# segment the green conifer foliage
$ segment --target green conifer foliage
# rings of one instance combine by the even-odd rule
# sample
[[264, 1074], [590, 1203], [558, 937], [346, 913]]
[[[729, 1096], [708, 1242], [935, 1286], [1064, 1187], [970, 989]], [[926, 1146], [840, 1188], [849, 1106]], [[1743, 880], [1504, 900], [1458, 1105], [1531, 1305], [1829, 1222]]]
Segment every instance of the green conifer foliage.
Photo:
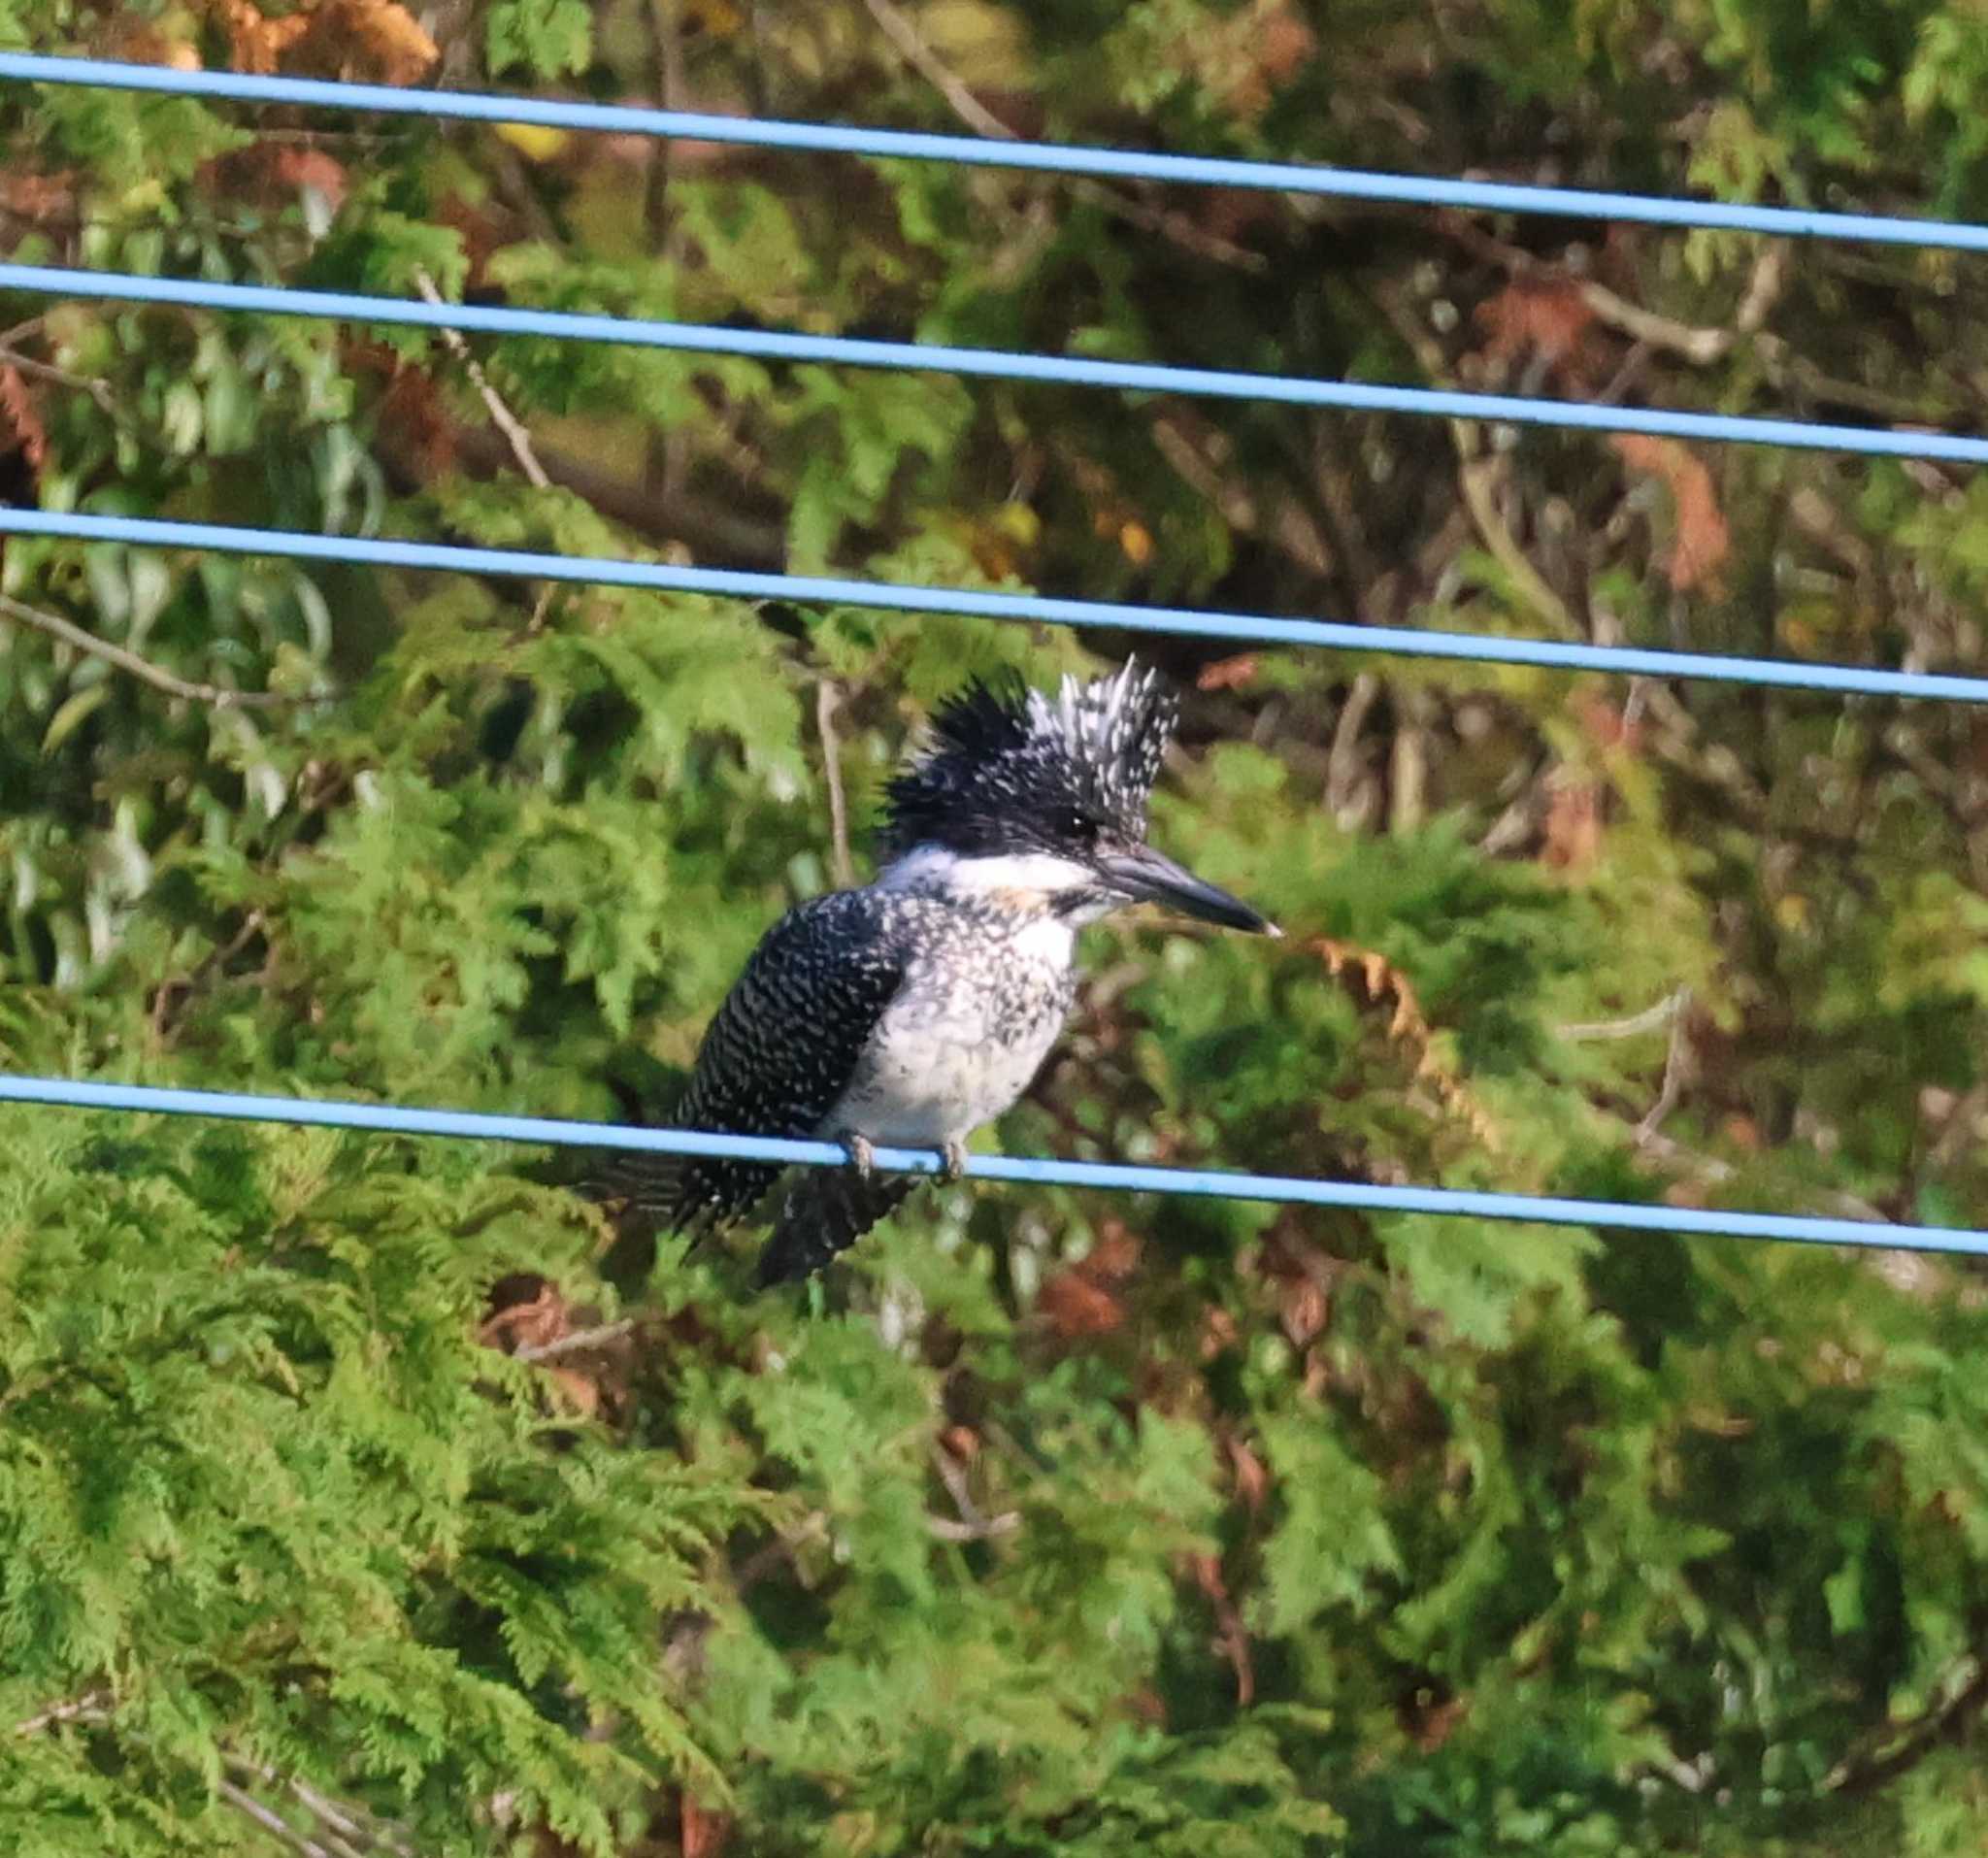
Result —
[[[1988, 1837], [1988, 1303], [1968, 1262], [1040, 1189], [933, 1188], [810, 1290], [754, 1299], [726, 1250], [617, 1245], [567, 1155], [14, 1108], [0, 1114], [0, 1850], [39, 1858], [1064, 1854], [1949, 1858]], [[882, 781], [935, 698], [1003, 665], [1041, 680], [1145, 649], [1186, 694], [1154, 837], [1284, 924], [1277, 946], [1141, 919], [1095, 930], [1070, 1035], [990, 1144], [1026, 1152], [1988, 1226], [1983, 739], [1972, 712], [638, 593], [8, 539], [0, 563], [0, 1069], [570, 1115], [661, 1112], [713, 1006], [779, 911], [856, 873]], [[49, 507], [1858, 662], [1982, 669], [1988, 489], [1963, 470], [490, 339], [15, 297], [0, 315], [0, 498]], [[33, 88], [0, 87], [0, 251], [15, 260], [1967, 431], [1988, 430], [1988, 271], [1979, 257], [1366, 206]], [[1988, 43], [1973, 0], [1885, 8], [1283, 0], [487, 0], [184, 6], [0, 0], [0, 43], [62, 51], [1395, 169], [1988, 219]]]

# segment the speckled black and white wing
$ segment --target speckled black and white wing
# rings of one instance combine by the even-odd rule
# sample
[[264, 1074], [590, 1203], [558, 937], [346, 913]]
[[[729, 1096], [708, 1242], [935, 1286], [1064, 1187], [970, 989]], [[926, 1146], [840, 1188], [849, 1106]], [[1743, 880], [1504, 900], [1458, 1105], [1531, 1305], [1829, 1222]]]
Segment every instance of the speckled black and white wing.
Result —
[[[904, 978], [909, 953], [898, 916], [876, 891], [854, 890], [815, 898], [790, 912], [765, 936], [705, 1034], [687, 1091], [673, 1119], [683, 1128], [791, 1139], [809, 1139], [846, 1088], [867, 1045]], [[713, 1158], [632, 1155], [613, 1172], [613, 1190], [626, 1197], [635, 1211], [669, 1229], [705, 1231], [728, 1225], [749, 1211], [782, 1171], [780, 1165]]]

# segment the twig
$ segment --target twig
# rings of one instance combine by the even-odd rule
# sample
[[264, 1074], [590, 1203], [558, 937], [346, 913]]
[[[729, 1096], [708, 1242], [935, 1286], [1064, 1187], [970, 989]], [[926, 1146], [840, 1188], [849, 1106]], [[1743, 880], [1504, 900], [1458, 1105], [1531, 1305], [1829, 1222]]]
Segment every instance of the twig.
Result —
[[1016, 1511], [1006, 1511], [975, 1522], [959, 1521], [929, 1513], [925, 1519], [928, 1531], [935, 1539], [952, 1543], [962, 1543], [1003, 1538], [1018, 1531], [1022, 1519]]
[[940, 60], [905, 14], [890, 0], [864, 0], [869, 13], [906, 60], [938, 90], [956, 115], [979, 135], [993, 139], [1015, 140], [1014, 132], [982, 106], [968, 87]]
[[1627, 1039], [1659, 1029], [1672, 1021], [1680, 1011], [1686, 998], [1686, 989], [1679, 988], [1639, 1012], [1612, 1021], [1566, 1023], [1556, 1028], [1557, 1036], [1569, 1042], [1595, 1042]]
[[60, 1723], [84, 1719], [97, 1720], [103, 1717], [110, 1694], [103, 1690], [93, 1690], [79, 1697], [51, 1707], [16, 1725], [14, 1732], [17, 1737], [30, 1737]]
[[0, 360], [26, 376], [87, 393], [114, 423], [127, 427], [131, 422], [117, 406], [110, 384], [100, 378], [88, 377], [26, 356], [11, 346], [12, 340], [24, 332], [32, 333], [37, 323], [31, 322], [9, 331], [0, 340]]
[[1636, 1129], [1635, 1140], [1640, 1145], [1657, 1134], [1689, 1084], [1696, 1077], [1697, 1063], [1690, 1040], [1688, 1022], [1689, 990], [1680, 988], [1674, 996], [1665, 1066], [1658, 1097]]
[[291, 1826], [280, 1815], [235, 1782], [223, 1777], [216, 1782], [216, 1790], [221, 1798], [305, 1858], [340, 1858], [338, 1854]]
[[1500, 455], [1472, 457], [1460, 421], [1449, 422], [1459, 449], [1459, 482], [1464, 502], [1486, 548], [1510, 579], [1515, 592], [1561, 638], [1578, 638], [1579, 628], [1563, 601], [1537, 570], [1499, 513], [1490, 481], [1505, 476], [1508, 462]]
[[280, 1786], [316, 1818], [345, 1852], [363, 1858], [363, 1853], [382, 1847], [399, 1858], [417, 1858], [414, 1847], [398, 1827], [353, 1803], [334, 1799], [293, 1775], [231, 1752], [223, 1752], [222, 1761], [235, 1773]]
[[[549, 489], [551, 481], [536, 455], [529, 433], [491, 383], [461, 332], [445, 326], [440, 331], [446, 346], [457, 357], [484, 404], [493, 424], [503, 436], [522, 474], [536, 489]], [[547, 581], [541, 586], [525, 630], [530, 634], [537, 634], [543, 626], [553, 596], [554, 583]], [[418, 290], [429, 304], [440, 307], [445, 302], [428, 271], [418, 268], [415, 274]]]
[[1960, 1669], [1966, 1676], [1943, 1703], [1912, 1722], [1887, 1751], [1856, 1762], [1847, 1757], [1834, 1768], [1820, 1785], [1825, 1794], [1864, 1794], [1892, 1781], [1915, 1765], [1937, 1742], [1961, 1734], [1967, 1720], [1988, 1707], [1988, 1665], [1971, 1656], [1963, 1660]]
[[[395, 1824], [379, 1818], [362, 1808], [335, 1800], [296, 1777], [223, 1750], [220, 1760], [234, 1773], [282, 1787], [319, 1821], [334, 1842], [330, 1847], [298, 1831], [244, 1788], [223, 1776], [216, 1784], [220, 1797], [307, 1858], [366, 1858], [366, 1853], [382, 1848], [397, 1858], [418, 1858], [414, 1846]], [[27, 1738], [64, 1721], [107, 1721], [109, 1691], [95, 1690], [48, 1709], [15, 1726], [15, 1735]]]
[[[1654, 1131], [1637, 1140], [1640, 1156], [1696, 1175], [1704, 1181], [1716, 1184], [1732, 1180], [1740, 1172], [1733, 1164], [1689, 1148], [1670, 1137]], [[1842, 1189], [1831, 1189], [1818, 1194], [1813, 1204], [1828, 1215], [1880, 1225], [1896, 1223], [1892, 1217], [1865, 1199]], [[1889, 1253], [1883, 1256], [1894, 1257], [1901, 1254]]]
[[56, 639], [84, 653], [114, 665], [165, 694], [225, 710], [241, 708], [272, 708], [290, 704], [331, 701], [330, 695], [292, 696], [275, 692], [245, 692], [183, 680], [131, 651], [99, 637], [58, 615], [29, 606], [9, 596], [0, 595], [0, 614]]
[[[1496, 453], [1485, 454], [1480, 447], [1478, 422], [1458, 418], [1445, 419], [1458, 458], [1458, 481], [1463, 503], [1484, 546], [1511, 581], [1513, 592], [1563, 638], [1579, 638], [1581, 630], [1563, 601], [1533, 565], [1499, 513], [1491, 482], [1508, 471], [1507, 462]], [[1390, 287], [1375, 287], [1373, 297], [1432, 383], [1448, 388], [1454, 382], [1440, 346], [1418, 322], [1413, 308]]]
[[575, 1331], [542, 1344], [528, 1344], [514, 1351], [514, 1359], [534, 1362], [553, 1358], [613, 1342], [633, 1332], [639, 1325], [639, 1318], [629, 1317], [586, 1329]]
[[[675, 198], [680, 164], [681, 144], [667, 136], [655, 143], [649, 171], [646, 210], [650, 247], [660, 254], [665, 274], [674, 282], [682, 274], [685, 243], [683, 216]], [[663, 109], [683, 109], [686, 86], [683, 48], [683, 0], [651, 0], [648, 10], [655, 81]], [[652, 429], [646, 448], [645, 484], [667, 500], [680, 488], [687, 467], [686, 432], [680, 422], [672, 421], [659, 432]]]
[[267, 928], [264, 912], [259, 908], [248, 911], [240, 928], [226, 943], [211, 950], [192, 972], [182, 979], [162, 979], [154, 990], [149, 1015], [149, 1024], [155, 1041], [162, 1045], [171, 1027], [173, 1000], [179, 996], [190, 996], [213, 974], [222, 968], [244, 949], [249, 941]]
[[[977, 134], [992, 140], [1018, 140], [1016, 132], [993, 115], [941, 60], [895, 0], [863, 0], [867, 10], [906, 62], [934, 87], [957, 116]], [[1263, 255], [1209, 233], [1183, 216], [1169, 211], [1151, 209], [1095, 182], [1080, 179], [1072, 184], [1076, 194], [1135, 224], [1158, 233], [1202, 257], [1259, 274], [1269, 268]]]
[[1585, 308], [1598, 320], [1640, 343], [1676, 354], [1696, 365], [1707, 365], [1724, 357], [1741, 338], [1759, 332], [1785, 283], [1787, 265], [1785, 246], [1772, 245], [1756, 262], [1732, 328], [1693, 325], [1663, 315], [1633, 303], [1590, 279], [1571, 277], [1565, 266], [1551, 263], [1497, 239], [1461, 216], [1443, 215], [1441, 227], [1453, 240], [1517, 277], [1563, 280], [1573, 282]]
[[816, 719], [821, 745], [831, 813], [833, 876], [839, 887], [846, 888], [854, 881], [850, 852], [846, 800], [841, 774], [835, 719], [842, 696], [834, 681], [824, 677], [817, 685]]
[[975, 1502], [962, 1468], [944, 1446], [935, 1442], [931, 1448], [931, 1460], [959, 1511], [959, 1521], [927, 1514], [928, 1531], [939, 1540], [955, 1543], [993, 1539], [1014, 1533], [1021, 1526], [1019, 1512], [1006, 1511], [990, 1517], [983, 1513]]
[[[495, 389], [460, 331], [445, 326], [440, 332], [446, 345], [461, 363], [483, 402], [494, 425], [503, 433], [523, 475], [536, 489], [549, 488], [551, 481], [540, 463], [533, 448], [529, 433]], [[430, 274], [423, 268], [415, 272], [416, 283], [422, 297], [432, 306], [442, 306], [445, 302]]]

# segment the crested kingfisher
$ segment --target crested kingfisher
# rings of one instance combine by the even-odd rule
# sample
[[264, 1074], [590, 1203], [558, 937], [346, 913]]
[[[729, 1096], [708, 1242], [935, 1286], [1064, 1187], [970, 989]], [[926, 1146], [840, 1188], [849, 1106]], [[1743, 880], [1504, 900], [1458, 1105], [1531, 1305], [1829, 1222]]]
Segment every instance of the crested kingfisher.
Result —
[[[801, 903], [767, 933], [707, 1031], [676, 1120], [682, 1128], [834, 1142], [848, 1149], [849, 1169], [801, 1169], [758, 1262], [759, 1284], [808, 1277], [899, 1206], [919, 1178], [872, 1173], [872, 1145], [941, 1148], [951, 1178], [965, 1167], [964, 1138], [1020, 1098], [1060, 1034], [1075, 994], [1077, 931], [1124, 907], [1149, 900], [1219, 925], [1275, 936], [1280, 932], [1248, 906], [1145, 845], [1147, 801], [1177, 718], [1177, 702], [1152, 672], [1130, 662], [1115, 675], [1044, 694], [1014, 677], [972, 683], [934, 713], [929, 740], [889, 784], [876, 881]], [[783, 1171], [779, 1165], [713, 1157], [622, 1156], [605, 1186], [646, 1223], [700, 1233], [731, 1224], [752, 1210]]]

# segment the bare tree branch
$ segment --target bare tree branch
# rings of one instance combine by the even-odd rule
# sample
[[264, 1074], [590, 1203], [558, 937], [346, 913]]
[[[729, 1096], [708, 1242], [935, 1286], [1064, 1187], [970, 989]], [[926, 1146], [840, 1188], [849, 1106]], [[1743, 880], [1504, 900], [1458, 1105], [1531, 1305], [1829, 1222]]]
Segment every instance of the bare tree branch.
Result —
[[927, 1514], [927, 1530], [938, 1540], [958, 1543], [1003, 1537], [1017, 1532], [1021, 1518], [1016, 1511], [1005, 1511], [992, 1516], [985, 1515], [975, 1502], [961, 1467], [944, 1446], [935, 1442], [931, 1450], [932, 1463], [959, 1511], [959, 1520]]
[[0, 340], [0, 361], [17, 370], [20, 374], [89, 394], [108, 417], [120, 426], [131, 422], [116, 404], [109, 383], [100, 378], [88, 377], [26, 356], [11, 346], [14, 338], [36, 331], [40, 318], [6, 332]]
[[1857, 1795], [1871, 1792], [1902, 1776], [1940, 1741], [1958, 1738], [1988, 1705], [1988, 1664], [1971, 1655], [1963, 1659], [1945, 1700], [1906, 1726], [1886, 1750], [1860, 1758], [1845, 1758], [1822, 1780], [1823, 1793]]
[[82, 1696], [49, 1708], [34, 1716], [16, 1724], [14, 1732], [17, 1737], [31, 1737], [60, 1723], [81, 1720], [100, 1720], [104, 1715], [110, 1693], [100, 1689], [87, 1692]]
[[1691, 1043], [1688, 1022], [1689, 989], [1678, 989], [1670, 1020], [1670, 1035], [1664, 1071], [1658, 1097], [1635, 1131], [1635, 1140], [1641, 1145], [1657, 1134], [1690, 1084], [1696, 1080], [1698, 1073], [1697, 1055]]
[[630, 1334], [639, 1326], [639, 1318], [629, 1317], [570, 1333], [542, 1344], [528, 1344], [514, 1351], [514, 1358], [524, 1361], [537, 1362], [607, 1344]]
[[840, 769], [839, 745], [835, 729], [835, 717], [841, 702], [841, 692], [833, 680], [824, 677], [817, 684], [816, 716], [829, 797], [832, 828], [832, 868], [836, 884], [846, 889], [853, 881], [846, 801]]
[[304, 1858], [342, 1858], [339, 1854], [289, 1825], [282, 1817], [234, 1781], [222, 1777], [216, 1783], [216, 1790], [220, 1797]]
[[[447, 346], [462, 364], [500, 432], [504, 435], [524, 477], [538, 489], [549, 488], [551, 481], [537, 458], [529, 433], [495, 389], [460, 331], [445, 326], [440, 332]], [[418, 291], [429, 304], [439, 307], [445, 302], [430, 274], [422, 268], [415, 273]]]
[[1565, 1023], [1555, 1028], [1558, 1037], [1571, 1042], [1595, 1042], [1626, 1039], [1660, 1029], [1670, 1023], [1681, 1010], [1687, 996], [1687, 990], [1679, 988], [1639, 1012], [1612, 1021]]
[[122, 647], [106, 641], [69, 620], [0, 594], [0, 614], [111, 664], [165, 694], [222, 710], [277, 707], [293, 704], [331, 701], [334, 693], [294, 697], [277, 692], [247, 692], [183, 680]]
[[[932, 85], [957, 116], [978, 135], [993, 140], [1017, 141], [1017, 133], [994, 116], [941, 60], [895, 0], [863, 0], [867, 10], [906, 62]], [[1160, 235], [1204, 258], [1259, 274], [1269, 268], [1263, 255], [1209, 233], [1182, 215], [1147, 207], [1095, 182], [1080, 179], [1073, 183], [1075, 193], [1134, 224]]]
[[952, 1543], [964, 1543], [977, 1541], [1000, 1539], [1019, 1531], [1021, 1519], [1016, 1511], [1006, 1511], [974, 1521], [955, 1520], [928, 1513], [926, 1520], [927, 1531], [937, 1540]]
[[291, 1775], [233, 1753], [223, 1753], [224, 1764], [235, 1774], [282, 1787], [319, 1822], [320, 1829], [337, 1849], [335, 1858], [364, 1858], [382, 1849], [397, 1858], [418, 1858], [414, 1848], [398, 1826], [352, 1803], [334, 1799]]

